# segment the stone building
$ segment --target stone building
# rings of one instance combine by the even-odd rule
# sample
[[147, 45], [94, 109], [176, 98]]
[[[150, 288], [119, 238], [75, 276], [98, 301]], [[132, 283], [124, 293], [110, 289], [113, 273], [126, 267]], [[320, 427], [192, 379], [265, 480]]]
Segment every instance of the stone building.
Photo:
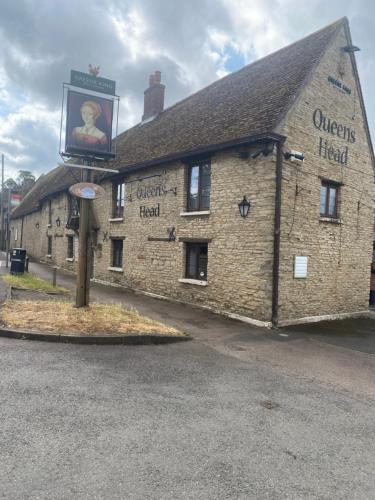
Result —
[[[373, 239], [374, 158], [348, 23], [345, 18], [220, 80], [163, 111], [164, 89], [158, 72], [152, 75], [145, 97], [143, 121], [117, 137], [117, 157], [108, 165], [121, 171], [118, 175], [105, 174], [95, 179], [105, 190], [105, 196], [93, 202], [92, 278], [210, 309], [257, 324], [271, 326], [365, 313], [368, 309]], [[74, 271], [77, 255], [77, 234], [73, 228], [78, 216], [74, 199], [68, 195], [68, 187], [79, 181], [77, 170], [59, 167], [42, 176], [12, 216], [12, 246], [24, 246], [32, 257]], [[240, 216], [239, 204], [245, 197], [250, 203], [248, 216]]]

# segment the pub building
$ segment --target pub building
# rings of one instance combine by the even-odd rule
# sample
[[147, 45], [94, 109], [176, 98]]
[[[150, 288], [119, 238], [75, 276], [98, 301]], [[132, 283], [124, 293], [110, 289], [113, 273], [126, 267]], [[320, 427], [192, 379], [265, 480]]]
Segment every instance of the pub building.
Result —
[[[199, 306], [258, 325], [275, 326], [368, 314], [373, 243], [374, 157], [355, 59], [356, 48], [352, 43], [347, 19], [343, 18], [319, 31], [223, 78], [176, 104], [164, 110], [164, 90], [160, 72], [155, 72], [146, 91], [142, 122], [116, 137], [117, 155], [107, 166], [119, 170], [119, 174], [107, 173], [96, 176], [95, 181], [105, 189], [105, 196], [93, 201], [92, 252], [91, 280], [119, 285], [156, 296]], [[68, 188], [77, 182], [77, 171], [60, 166], [41, 177], [12, 215], [12, 246], [23, 246], [31, 257], [72, 271], [76, 270], [79, 214], [76, 199], [69, 196]]]

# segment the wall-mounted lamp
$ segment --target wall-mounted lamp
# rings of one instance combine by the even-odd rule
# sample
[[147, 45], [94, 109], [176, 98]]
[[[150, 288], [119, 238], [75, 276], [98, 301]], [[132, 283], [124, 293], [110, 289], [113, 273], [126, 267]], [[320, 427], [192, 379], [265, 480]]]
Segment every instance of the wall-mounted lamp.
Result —
[[36, 222], [35, 224], [35, 228], [38, 229], [39, 229], [39, 222]]
[[286, 160], [290, 159], [294, 160], [292, 159], [298, 160], [303, 162], [305, 157], [303, 152], [300, 152], [292, 150], [290, 152], [286, 152], [284, 153], [284, 157]]
[[250, 203], [247, 199], [246, 196], [244, 196], [241, 202], [238, 203], [238, 205], [241, 217], [245, 218], [248, 214], [250, 209], [251, 204]]
[[60, 227], [61, 221], [59, 217], [56, 219], [56, 226], [59, 227]]

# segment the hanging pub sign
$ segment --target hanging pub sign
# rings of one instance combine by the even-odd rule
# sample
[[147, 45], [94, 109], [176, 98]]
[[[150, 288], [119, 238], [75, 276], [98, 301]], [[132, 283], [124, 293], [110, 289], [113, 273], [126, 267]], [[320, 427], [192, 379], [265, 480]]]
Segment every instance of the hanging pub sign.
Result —
[[105, 194], [104, 189], [99, 185], [93, 183], [83, 182], [75, 184], [69, 188], [69, 193], [73, 196], [83, 199], [91, 200], [96, 199]]
[[[115, 82], [98, 76], [99, 68], [89, 65], [90, 74], [72, 70], [70, 83], [63, 83], [63, 100], [60, 139], [60, 154], [63, 156], [78, 158], [88, 161], [107, 160], [115, 157], [115, 152], [112, 148], [112, 141], [113, 133], [112, 126], [114, 115], [114, 104], [117, 103], [116, 129], [114, 135], [117, 135], [118, 112], [119, 106], [119, 97], [115, 95]], [[62, 152], [63, 132], [64, 123], [65, 125], [65, 147]], [[83, 92], [79, 89], [87, 89]]]
[[81, 153], [83, 154], [88, 153], [94, 154], [111, 153], [112, 124], [113, 116], [113, 101], [111, 100], [82, 93], [69, 90], [67, 100], [66, 141], [66, 152]]
[[74, 86], [83, 88], [94, 91], [111, 95], [115, 95], [116, 82], [111, 80], [100, 77], [94, 74], [88, 74], [74, 70], [71, 70], [71, 75], [70, 84]]

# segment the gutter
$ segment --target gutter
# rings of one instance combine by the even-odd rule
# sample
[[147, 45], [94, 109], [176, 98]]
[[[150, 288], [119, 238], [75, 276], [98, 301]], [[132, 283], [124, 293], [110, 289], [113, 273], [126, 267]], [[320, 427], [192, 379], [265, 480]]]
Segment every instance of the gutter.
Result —
[[[107, 180], [120, 177], [143, 169], [159, 165], [164, 163], [198, 157], [201, 155], [212, 153], [235, 147], [268, 142], [285, 142], [286, 137], [277, 133], [272, 132], [268, 133], [256, 134], [239, 138], [234, 140], [224, 142], [184, 151], [178, 153], [167, 155], [135, 164], [130, 164], [126, 166], [117, 174], [108, 175], [104, 174], [99, 181]], [[118, 159], [113, 161], [112, 165], [121, 169], [121, 160]]]
[[283, 161], [282, 148], [284, 140], [276, 141], [277, 154], [276, 159], [276, 170], [275, 203], [274, 226], [273, 268], [272, 299], [272, 328], [278, 328], [279, 289], [280, 257], [281, 222], [281, 211], [282, 179], [282, 167]]

